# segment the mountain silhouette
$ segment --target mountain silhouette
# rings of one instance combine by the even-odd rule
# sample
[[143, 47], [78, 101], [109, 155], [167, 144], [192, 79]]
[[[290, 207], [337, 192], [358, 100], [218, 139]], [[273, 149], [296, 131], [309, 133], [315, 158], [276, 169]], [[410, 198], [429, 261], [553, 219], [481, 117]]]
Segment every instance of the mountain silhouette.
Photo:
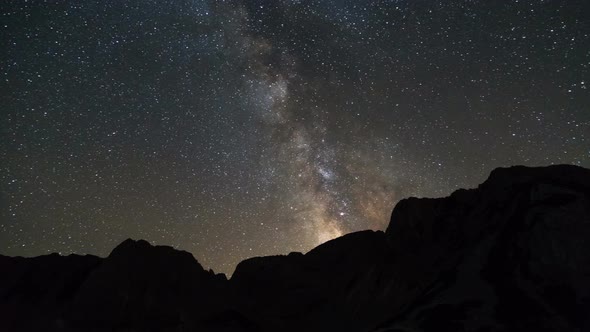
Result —
[[153, 246], [145, 241], [126, 240], [114, 249], [108, 257], [51, 254], [30, 258], [0, 256], [0, 331], [374, 331], [590, 331], [590, 170], [569, 164], [535, 168], [519, 166], [495, 169], [486, 181], [474, 189], [461, 189], [444, 198], [410, 198], [400, 201], [394, 209], [386, 232], [364, 231], [348, 234], [323, 244], [306, 253], [251, 258], [240, 262], [231, 278], [205, 270], [190, 253], [163, 246]]

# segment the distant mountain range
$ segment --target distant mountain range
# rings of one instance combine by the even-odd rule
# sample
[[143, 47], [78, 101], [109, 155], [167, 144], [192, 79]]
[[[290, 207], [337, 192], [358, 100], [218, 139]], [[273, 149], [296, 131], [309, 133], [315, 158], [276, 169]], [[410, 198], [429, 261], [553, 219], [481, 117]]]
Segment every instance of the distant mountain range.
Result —
[[114, 249], [108, 257], [48, 255], [30, 258], [0, 256], [0, 331], [368, 331], [590, 331], [590, 170], [569, 165], [533, 168], [519, 166], [494, 170], [486, 181], [475, 189], [457, 191], [448, 197], [439, 199], [411, 198], [400, 201], [393, 211], [390, 224], [385, 232], [363, 231], [346, 235], [323, 244], [304, 254], [294, 252], [284, 256], [256, 257], [240, 262], [231, 278], [205, 270], [190, 253], [163, 246], [153, 246], [145, 241], [126, 240]]

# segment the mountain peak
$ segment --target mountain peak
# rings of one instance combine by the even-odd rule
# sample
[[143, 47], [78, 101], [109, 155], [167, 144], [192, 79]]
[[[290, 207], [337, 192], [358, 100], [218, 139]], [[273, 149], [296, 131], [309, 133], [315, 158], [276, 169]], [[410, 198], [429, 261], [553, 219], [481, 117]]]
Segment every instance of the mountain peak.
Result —
[[501, 167], [493, 170], [486, 181], [479, 186], [482, 187], [511, 187], [525, 183], [532, 183], [536, 184], [545, 183], [554, 183], [569, 186], [582, 186], [590, 189], [590, 170], [579, 166], [563, 164], [540, 167], [529, 167], [520, 165], [508, 167]]
[[115, 247], [111, 253], [112, 254], [115, 252], [131, 250], [145, 250], [148, 248], [154, 247], [147, 241], [142, 239], [136, 240], [129, 238], [128, 238]]

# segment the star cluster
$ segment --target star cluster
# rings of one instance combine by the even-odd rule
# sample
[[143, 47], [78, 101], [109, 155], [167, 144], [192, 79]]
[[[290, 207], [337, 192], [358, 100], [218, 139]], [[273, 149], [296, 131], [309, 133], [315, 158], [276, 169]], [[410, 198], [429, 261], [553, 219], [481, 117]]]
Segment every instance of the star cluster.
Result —
[[495, 167], [517, 164], [532, 165], [567, 163], [590, 167], [590, 2], [583, 0], [557, 1], [402, 1], [313, 1], [309, 0], [227, 1], [71, 1], [9, 0], [0, 2], [1, 55], [0, 108], [0, 254], [29, 256], [54, 252], [105, 255], [126, 237], [140, 238], [190, 251], [206, 266], [230, 274], [238, 261], [248, 257], [308, 250], [318, 244], [351, 231], [386, 228], [394, 203], [407, 196], [443, 196], [460, 187], [474, 187]]

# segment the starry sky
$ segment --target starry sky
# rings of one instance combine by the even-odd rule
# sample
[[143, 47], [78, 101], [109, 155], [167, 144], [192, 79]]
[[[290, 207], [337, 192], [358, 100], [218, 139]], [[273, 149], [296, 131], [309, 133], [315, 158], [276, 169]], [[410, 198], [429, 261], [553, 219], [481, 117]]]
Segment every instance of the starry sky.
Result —
[[308, 250], [325, 241], [355, 230], [386, 228], [394, 203], [408, 196], [441, 197], [460, 187], [473, 187], [484, 180], [493, 168], [517, 164], [540, 165], [567, 163], [590, 167], [590, 2], [586, 0], [555, 1], [419, 0], [332, 1], [324, 0], [223, 1], [189, 0], [100, 0], [74, 1], [4, 0], [0, 2], [0, 254], [31, 256], [53, 252], [105, 255], [128, 236], [189, 251], [207, 268], [231, 274], [237, 262], [248, 257]]

